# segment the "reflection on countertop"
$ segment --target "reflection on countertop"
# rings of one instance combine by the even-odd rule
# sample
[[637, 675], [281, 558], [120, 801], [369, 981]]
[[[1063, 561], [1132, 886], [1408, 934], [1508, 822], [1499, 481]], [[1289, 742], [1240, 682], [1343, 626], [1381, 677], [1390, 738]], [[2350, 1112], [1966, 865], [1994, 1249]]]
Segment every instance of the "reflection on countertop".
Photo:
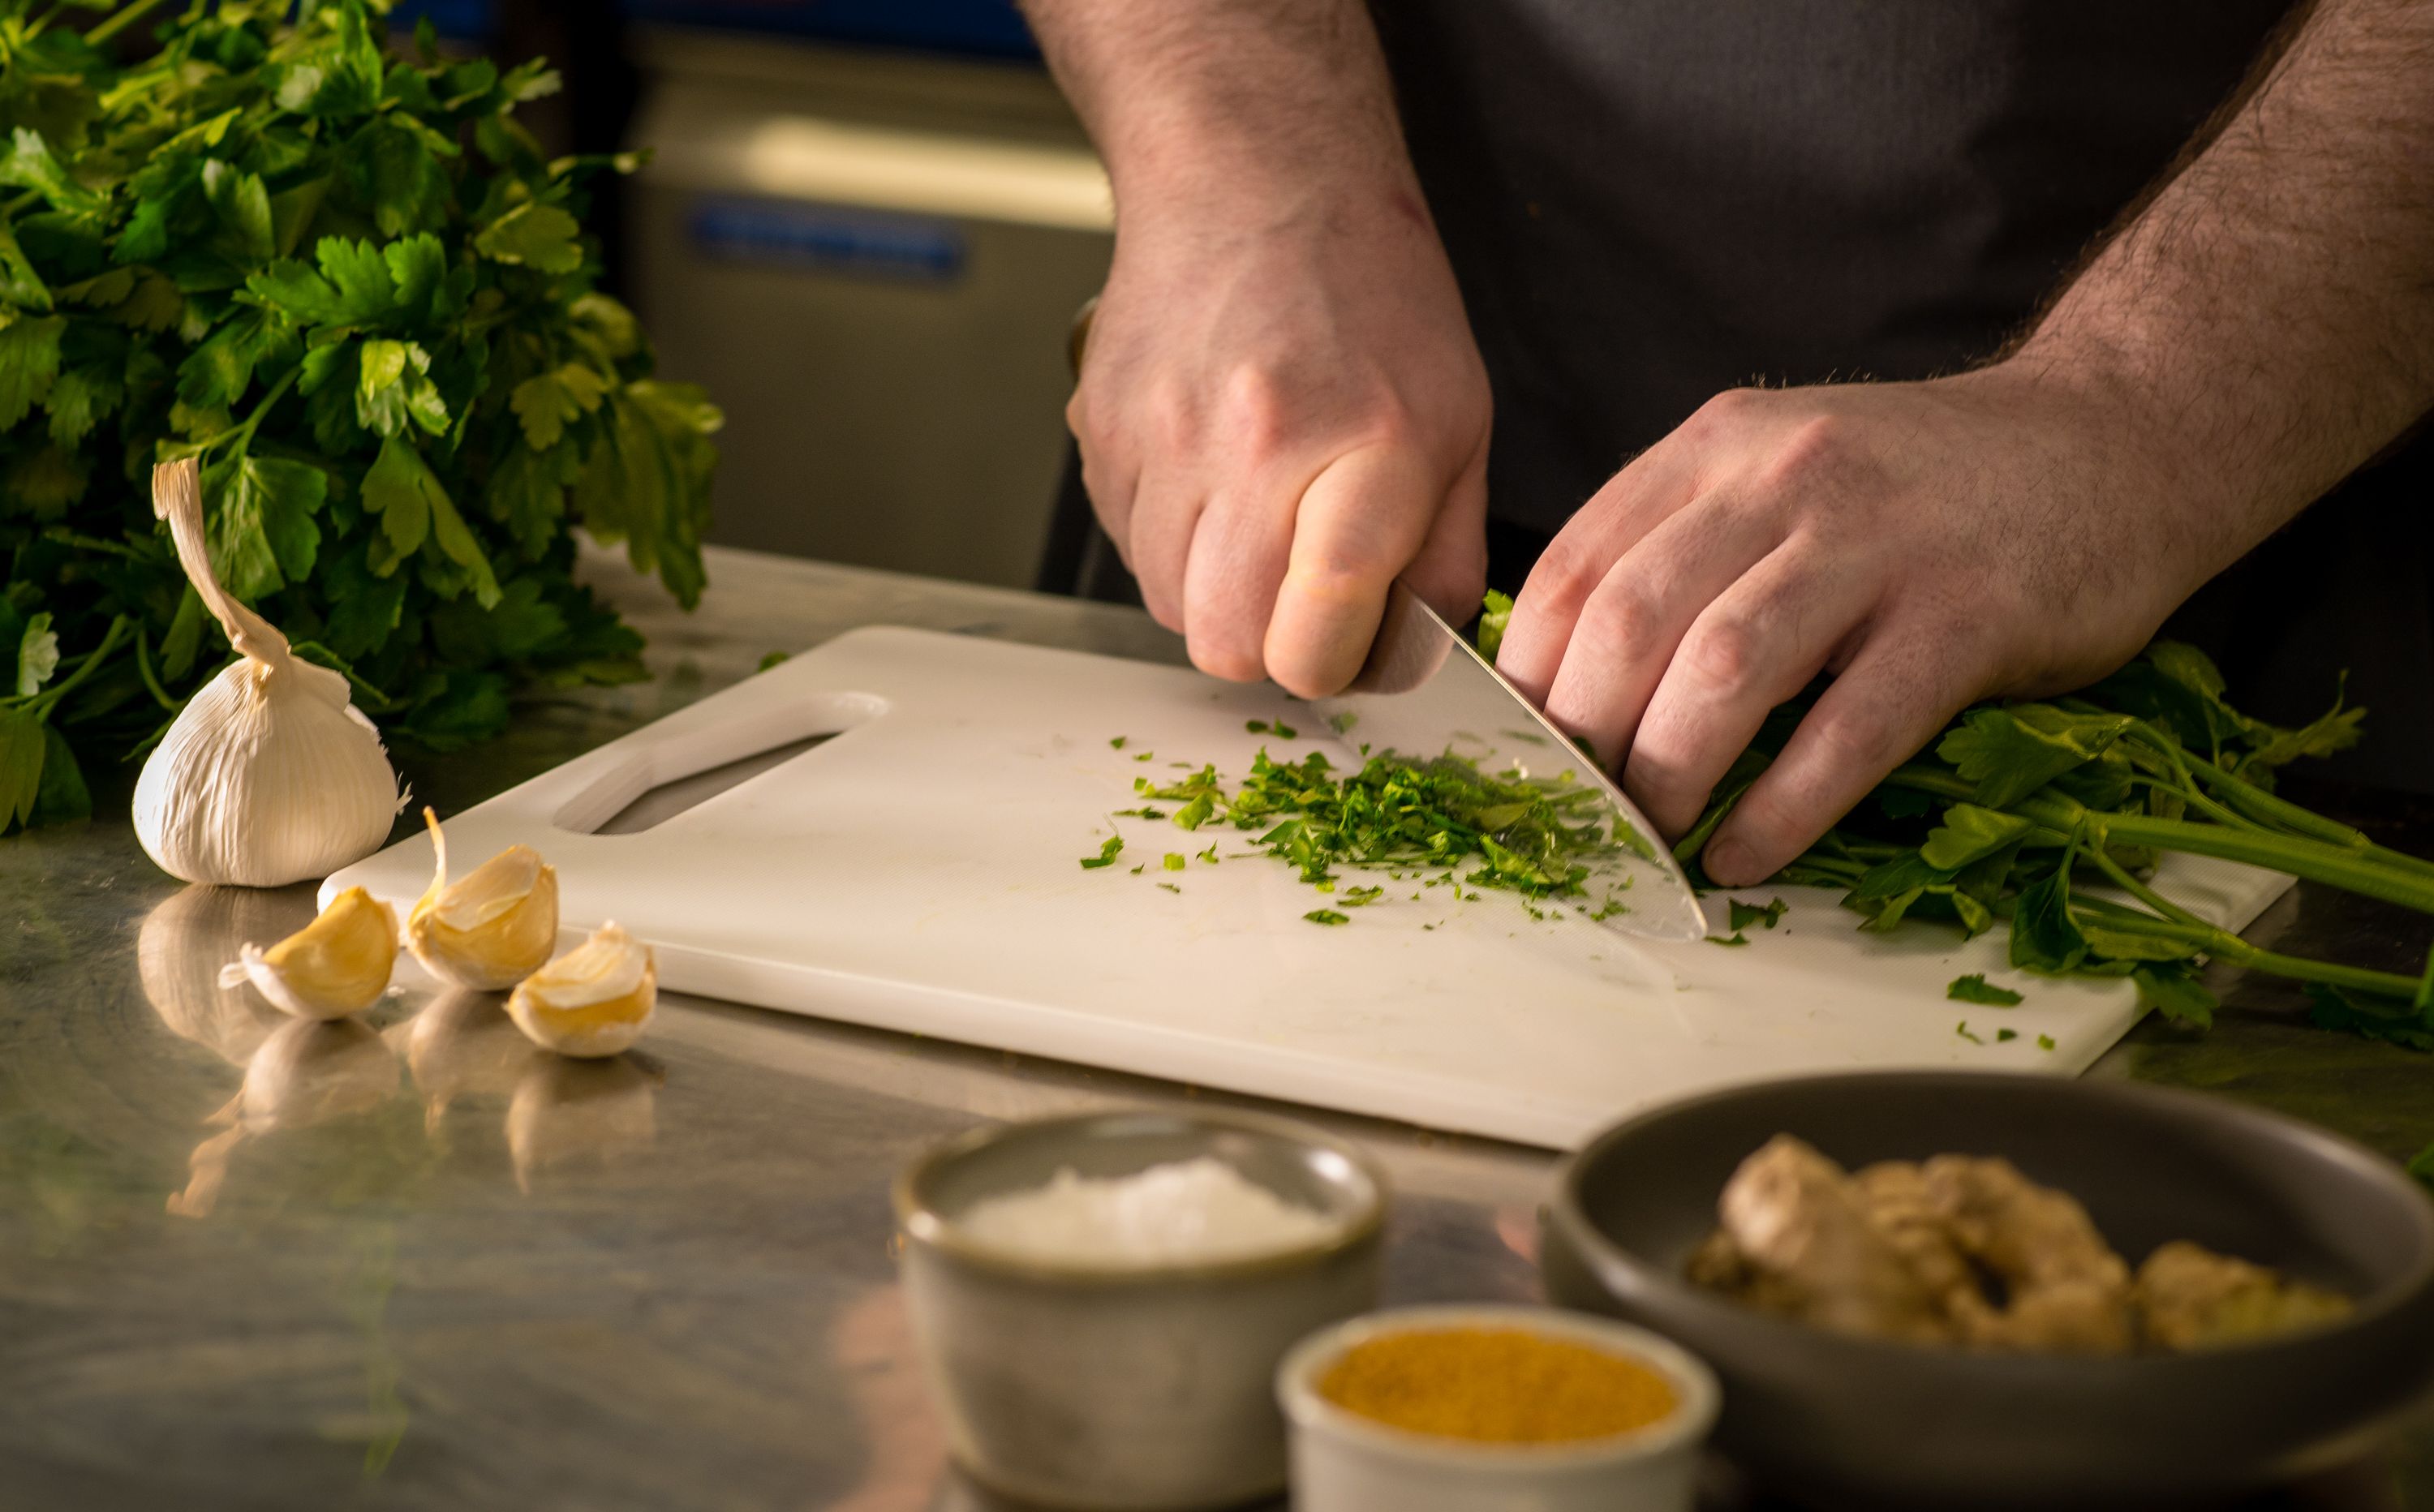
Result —
[[209, 1132], [190, 1154], [186, 1184], [166, 1198], [167, 1212], [192, 1219], [211, 1216], [242, 1150], [374, 1113], [409, 1095], [419, 1098], [422, 1132], [436, 1151], [446, 1151], [452, 1114], [483, 1118], [502, 1129], [517, 1189], [529, 1197], [537, 1173], [580, 1164], [610, 1164], [647, 1150], [655, 1137], [654, 1103], [665, 1068], [636, 1051], [600, 1061], [573, 1062], [533, 1045], [506, 1014], [503, 994], [398, 987], [368, 1017], [327, 1021], [290, 1018], [271, 1007], [246, 982], [223, 984], [220, 969], [243, 944], [277, 938], [287, 924], [277, 893], [194, 885], [156, 906], [139, 931], [138, 961], [145, 995], [170, 1031], [213, 1050], [244, 1074], [233, 1095], [201, 1120]]
[[[991, 1119], [1121, 1105], [1248, 1101], [1080, 1067], [665, 994], [641, 1052], [596, 1067], [559, 1062], [523, 1043], [489, 996], [445, 994], [418, 976], [354, 1026], [299, 1025], [216, 982], [240, 943], [281, 939], [314, 916], [312, 891], [179, 890], [145, 860], [122, 817], [131, 771], [102, 779], [92, 824], [0, 841], [0, 1510], [518, 1507], [917, 1510], [986, 1505], [951, 1475], [910, 1356], [890, 1250], [889, 1177], [924, 1146]], [[591, 575], [650, 638], [654, 682], [532, 699], [502, 739], [471, 753], [402, 760], [418, 794], [450, 813], [748, 674], [763, 655], [885, 621], [1176, 662], [1175, 641], [1134, 612], [715, 551], [701, 611], [679, 616], [622, 569]], [[1385, 1289], [1395, 1301], [1534, 1297], [1533, 1221], [1552, 1161], [1545, 1152], [1289, 1109], [1365, 1146], [1396, 1186]], [[2112, 1068], [2219, 1086], [2321, 1118], [2389, 1148], [2423, 1144], [2434, 1061], [2289, 1025], [2243, 986], [2204, 1042], [2147, 1029]], [[2257, 938], [2398, 961], [2414, 937], [2368, 911], [2330, 909], [2303, 895], [2267, 919]], [[2434, 1489], [2434, 1435], [2414, 1433], [2400, 1446], [2400, 1481]], [[2434, 822], [2394, 835], [2425, 844]]]

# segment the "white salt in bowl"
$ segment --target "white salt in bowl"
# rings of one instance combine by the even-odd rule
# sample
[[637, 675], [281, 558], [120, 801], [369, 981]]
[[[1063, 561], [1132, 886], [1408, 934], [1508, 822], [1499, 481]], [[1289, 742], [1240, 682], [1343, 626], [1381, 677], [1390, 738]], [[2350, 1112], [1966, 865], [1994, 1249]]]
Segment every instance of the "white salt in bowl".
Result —
[[[1356, 1149], [1305, 1125], [1251, 1113], [1117, 1113], [1041, 1119], [980, 1130], [925, 1153], [900, 1173], [893, 1192], [901, 1241], [900, 1261], [917, 1345], [955, 1459], [982, 1486], [1032, 1505], [1082, 1509], [1179, 1509], [1227, 1506], [1279, 1491], [1286, 1481], [1284, 1427], [1272, 1392], [1277, 1364], [1298, 1338], [1375, 1305], [1386, 1187], [1382, 1172]], [[1320, 1220], [1262, 1247], [1148, 1258], [1123, 1243], [1084, 1253], [1045, 1252], [1020, 1242], [1044, 1226], [1017, 1223], [1015, 1236], [976, 1234], [960, 1221], [978, 1206], [1050, 1186], [1067, 1170], [1089, 1183], [1204, 1159], [1217, 1161], [1254, 1187]]]

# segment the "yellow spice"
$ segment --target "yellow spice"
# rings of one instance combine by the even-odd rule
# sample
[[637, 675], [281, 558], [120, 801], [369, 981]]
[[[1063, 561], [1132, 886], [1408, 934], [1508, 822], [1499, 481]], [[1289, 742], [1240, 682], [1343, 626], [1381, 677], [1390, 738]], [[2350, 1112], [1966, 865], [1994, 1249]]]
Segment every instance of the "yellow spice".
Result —
[[1403, 1332], [1373, 1338], [1352, 1348], [1317, 1383], [1321, 1397], [1351, 1412], [1400, 1429], [1439, 1436], [1496, 1443], [1561, 1443], [1620, 1435], [1659, 1421], [1676, 1409], [1677, 1398], [1670, 1382], [1654, 1368], [1612, 1352], [1519, 1329], [1457, 1328]]

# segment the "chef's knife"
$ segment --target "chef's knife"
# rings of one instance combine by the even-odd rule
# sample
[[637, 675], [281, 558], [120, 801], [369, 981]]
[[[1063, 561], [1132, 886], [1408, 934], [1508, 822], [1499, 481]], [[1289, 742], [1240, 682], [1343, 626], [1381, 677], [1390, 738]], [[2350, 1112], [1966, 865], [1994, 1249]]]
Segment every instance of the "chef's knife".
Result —
[[1468, 758], [1492, 776], [1517, 772], [1525, 777], [1577, 785], [1601, 800], [1595, 815], [1616, 843], [1589, 862], [1593, 873], [1584, 885], [1599, 905], [1612, 895], [1621, 911], [1595, 909], [1611, 928], [1671, 942], [1695, 940], [1706, 934], [1706, 919], [1686, 877], [1647, 819], [1606, 773], [1512, 687], [1440, 616], [1397, 580], [1392, 586], [1380, 627], [1363, 669], [1345, 693], [1312, 702], [1340, 742], [1357, 751], [1425, 760], [1448, 754]]

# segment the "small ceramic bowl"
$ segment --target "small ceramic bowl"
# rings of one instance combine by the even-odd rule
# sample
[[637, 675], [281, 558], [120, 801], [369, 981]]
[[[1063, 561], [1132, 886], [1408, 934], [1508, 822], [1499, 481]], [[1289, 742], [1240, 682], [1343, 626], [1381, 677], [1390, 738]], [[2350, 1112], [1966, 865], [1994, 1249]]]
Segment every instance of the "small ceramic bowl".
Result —
[[[1290, 1423], [1294, 1512], [1687, 1512], [1693, 1504], [1700, 1449], [1718, 1413], [1719, 1388], [1712, 1373], [1690, 1354], [1645, 1329], [1543, 1307], [1484, 1304], [1409, 1307], [1370, 1314], [1325, 1330], [1297, 1345], [1277, 1371], [1277, 1392]], [[1574, 1443], [1536, 1445], [1474, 1443], [1404, 1431], [1354, 1414], [1321, 1396], [1316, 1384], [1344, 1354], [1368, 1339], [1410, 1331], [1449, 1328], [1511, 1328], [1578, 1343], [1652, 1367], [1673, 1385], [1677, 1405], [1671, 1415], [1637, 1432]]]
[[[1540, 1254], [1551, 1300], [1624, 1317], [1680, 1338], [1716, 1367], [1727, 1392], [1716, 1445], [1753, 1475], [1815, 1504], [1860, 1508], [2159, 1508], [2226, 1500], [2359, 1456], [2434, 1385], [2434, 1205], [2397, 1166], [2342, 1138], [2230, 1099], [2106, 1081], [1987, 1073], [1859, 1073], [1772, 1080], [1688, 1098], [1633, 1117], [1590, 1140], [1561, 1171]], [[1693, 1286], [1682, 1276], [1686, 1257], [1714, 1227], [1718, 1194], [1745, 1155], [1784, 1131], [1805, 1139], [1847, 1167], [1948, 1152], [1998, 1156], [2082, 1200], [2104, 1235], [2134, 1264], [2163, 1241], [2186, 1238], [2349, 1294], [2356, 1312], [2319, 1328], [2201, 1351], [2105, 1358], [1989, 1355], [1840, 1335], [1753, 1310]]]
[[[895, 1190], [903, 1277], [916, 1340], [957, 1463], [981, 1486], [1029, 1504], [1079, 1509], [1220, 1508], [1273, 1494], [1285, 1485], [1284, 1430], [1272, 1393], [1277, 1364], [1296, 1339], [1375, 1304], [1386, 1186], [1381, 1171], [1350, 1147], [1301, 1124], [1243, 1113], [1140, 1112], [1050, 1118], [980, 1130], [927, 1153], [900, 1175]], [[972, 1242], [956, 1222], [975, 1202], [1047, 1184], [1061, 1169], [1106, 1179], [1206, 1156], [1329, 1221], [1323, 1237], [1289, 1249], [1214, 1263], [1140, 1266], [1042, 1263]]]

